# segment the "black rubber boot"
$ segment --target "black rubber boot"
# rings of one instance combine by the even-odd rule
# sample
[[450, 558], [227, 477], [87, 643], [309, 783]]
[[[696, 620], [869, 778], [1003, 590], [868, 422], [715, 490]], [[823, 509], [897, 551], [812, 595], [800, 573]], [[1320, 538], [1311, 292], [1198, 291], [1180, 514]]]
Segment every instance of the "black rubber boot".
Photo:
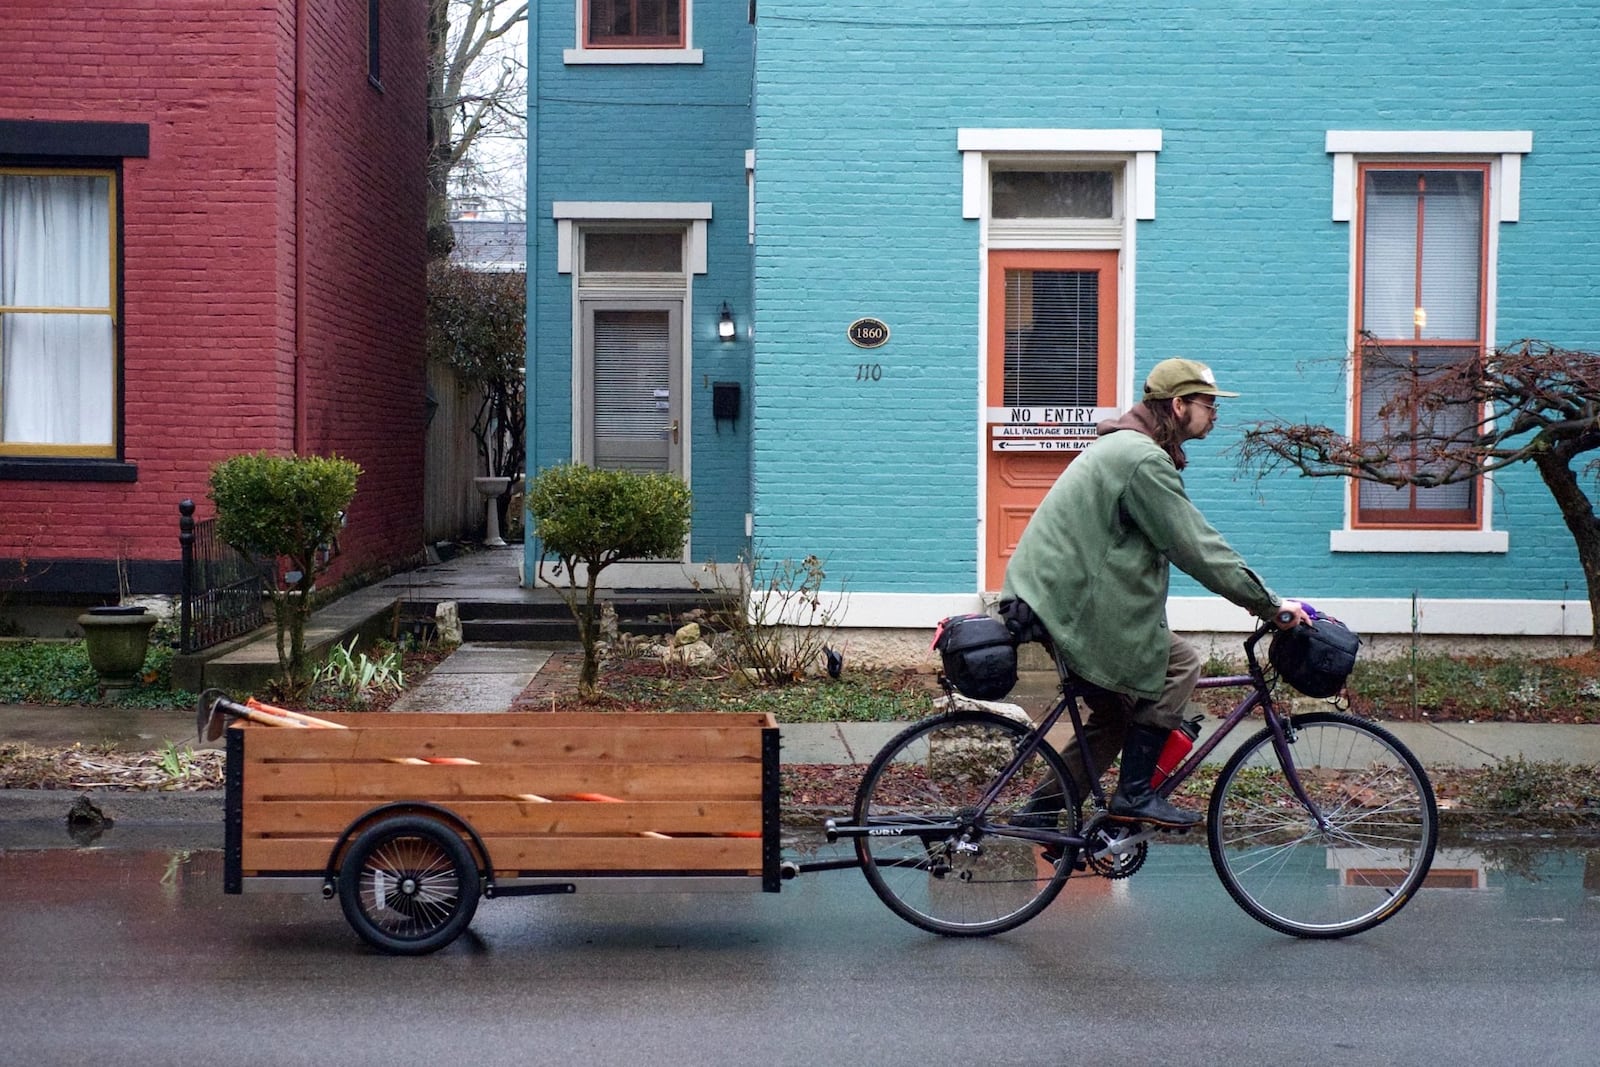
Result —
[[1119, 785], [1109, 804], [1109, 812], [1114, 818], [1147, 822], [1165, 827], [1184, 829], [1198, 825], [1203, 819], [1199, 813], [1175, 806], [1155, 791], [1150, 784], [1160, 753], [1167, 740], [1169, 731], [1145, 726], [1131, 725], [1123, 748]]

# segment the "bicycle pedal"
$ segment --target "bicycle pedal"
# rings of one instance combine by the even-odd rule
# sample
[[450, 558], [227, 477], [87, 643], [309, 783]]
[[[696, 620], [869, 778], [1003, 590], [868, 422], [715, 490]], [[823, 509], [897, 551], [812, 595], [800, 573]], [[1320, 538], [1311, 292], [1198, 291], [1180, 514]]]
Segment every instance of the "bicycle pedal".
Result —
[[[1041, 852], [1041, 858], [1053, 866], [1061, 860], [1062, 854], [1054, 849], [1048, 848]], [[1077, 871], [1087, 871], [1087, 862], [1080, 850], [1073, 861], [1073, 869]]]

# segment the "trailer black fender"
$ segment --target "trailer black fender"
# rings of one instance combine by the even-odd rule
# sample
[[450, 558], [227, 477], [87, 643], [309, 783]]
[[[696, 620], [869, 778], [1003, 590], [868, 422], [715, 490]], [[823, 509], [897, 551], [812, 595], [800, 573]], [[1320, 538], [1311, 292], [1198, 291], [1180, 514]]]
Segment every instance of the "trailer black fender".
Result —
[[480, 867], [480, 875], [484, 896], [494, 896], [493, 864], [484, 841], [468, 821], [444, 806], [423, 801], [400, 801], [380, 805], [364, 813], [348, 826], [331, 849], [324, 873], [322, 892], [324, 899], [332, 899], [337, 893], [338, 871], [349, 845], [362, 830], [384, 818], [401, 815], [422, 815], [435, 819], [451, 828], [467, 840]]

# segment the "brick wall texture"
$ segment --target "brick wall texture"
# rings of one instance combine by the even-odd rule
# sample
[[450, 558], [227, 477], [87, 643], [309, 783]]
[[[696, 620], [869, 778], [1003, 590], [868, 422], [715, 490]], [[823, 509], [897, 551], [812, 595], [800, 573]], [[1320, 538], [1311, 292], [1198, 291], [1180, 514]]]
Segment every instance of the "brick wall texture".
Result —
[[[1521, 221], [1498, 226], [1496, 341], [1533, 336], [1580, 348], [1600, 345], [1600, 242], [1585, 239], [1600, 192], [1600, 99], [1590, 74], [1600, 19], [1589, 4], [1501, 0], [1488, 4], [1399, 1], [1376, 20], [1370, 3], [1203, 0], [1158, 14], [1098, 3], [1040, 13], [973, 0], [942, 5], [938, 15], [859, 0], [762, 0], [754, 98], [757, 161], [753, 465], [755, 532], [772, 558], [818, 553], [856, 591], [963, 592], [977, 589], [980, 442], [978, 222], [962, 218], [960, 128], [1159, 128], [1155, 220], [1137, 223], [1132, 383], [1169, 355], [1200, 357], [1240, 393], [1209, 440], [1191, 446], [1190, 495], [1277, 589], [1321, 596], [1582, 599], [1582, 571], [1548, 494], [1530, 470], [1506, 472], [1491, 490], [1495, 527], [1511, 535], [1508, 554], [1356, 555], [1330, 552], [1328, 533], [1344, 524], [1344, 491], [1336, 481], [1241, 476], [1231, 449], [1243, 424], [1271, 415], [1343, 425], [1350, 282], [1350, 223], [1331, 221], [1333, 158], [1324, 150], [1327, 130], [1532, 130], [1534, 144], [1522, 167]], [[871, 355], [849, 346], [844, 327], [864, 314], [890, 323], [892, 342]], [[860, 363], [879, 363], [881, 378], [861, 380]], [[1200, 592], [1180, 580], [1173, 593]]]
[[[342, 574], [411, 557], [421, 545], [425, 82], [425, 4], [382, 4], [382, 88], [368, 83], [366, 1], [118, 0], [95, 6], [93, 18], [65, 16], [57, 3], [9, 0], [0, 11], [0, 119], [142, 122], [150, 126], [150, 157], [125, 160], [121, 179], [123, 459], [139, 468], [134, 483], [0, 481], [0, 558], [173, 560], [178, 556], [177, 502], [189, 496], [211, 515], [205, 493], [210, 465], [231, 454], [261, 449], [343, 455], [365, 468], [340, 548]], [[305, 13], [297, 99], [296, 6]]]

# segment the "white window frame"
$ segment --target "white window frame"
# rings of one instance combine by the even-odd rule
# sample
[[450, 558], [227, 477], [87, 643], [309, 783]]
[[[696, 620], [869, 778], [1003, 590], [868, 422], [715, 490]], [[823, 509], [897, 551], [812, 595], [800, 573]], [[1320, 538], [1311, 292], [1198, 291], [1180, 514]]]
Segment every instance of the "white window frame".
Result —
[[[1039, 251], [1114, 250], [1119, 254], [1117, 341], [1118, 363], [1117, 406], [1126, 408], [1132, 395], [1135, 358], [1136, 222], [1155, 219], [1155, 163], [1164, 136], [1161, 129], [989, 128], [958, 128], [957, 148], [962, 154], [962, 215], [978, 222], [978, 323], [989, 323], [988, 288], [990, 251], [1009, 248]], [[992, 174], [997, 165], [1007, 169], [1102, 168], [1116, 171], [1114, 219], [1021, 219], [993, 220], [991, 210]], [[980, 428], [977, 440], [984, 443], [987, 385], [987, 329], [980, 329], [974, 419]], [[976, 457], [979, 498], [974, 532], [976, 559], [986, 558], [986, 455], [980, 451]], [[975, 576], [980, 595], [984, 581], [981, 565]], [[855, 593], [852, 602], [868, 594]]]
[[[1494, 347], [1497, 293], [1498, 225], [1520, 220], [1520, 159], [1532, 149], [1532, 131], [1410, 131], [1328, 130], [1324, 149], [1332, 158], [1332, 221], [1350, 223], [1356, 219], [1358, 163], [1377, 161], [1415, 162], [1421, 169], [1434, 162], [1489, 163], [1488, 238], [1484, 284], [1485, 320], [1483, 344], [1487, 350]], [[1346, 492], [1343, 528], [1330, 531], [1330, 551], [1353, 553], [1508, 553], [1509, 533], [1493, 529], [1491, 477], [1484, 475], [1479, 529], [1355, 529], [1355, 504]], [[1354, 225], [1349, 226], [1347, 336], [1346, 352], [1355, 352], [1358, 328], [1356, 320], [1359, 235]], [[1346, 379], [1346, 422], [1348, 434], [1357, 434], [1358, 414], [1354, 409], [1355, 382], [1353, 366]]]
[[[1118, 404], [1125, 407], [1131, 398], [1135, 358], [1136, 222], [1156, 219], [1156, 154], [1162, 149], [1161, 129], [963, 128], [957, 130], [957, 148], [963, 155], [962, 217], [979, 221], [979, 322], [987, 322], [987, 253], [998, 248], [1023, 248], [1037, 250], [1119, 250], [1120, 256], [1118, 327], [1119, 378]], [[1005, 220], [998, 225], [991, 218], [991, 173], [995, 164], [1044, 168], [1063, 166], [1120, 168], [1117, 184], [1117, 220]], [[985, 383], [980, 379], [980, 402]], [[985, 415], [979, 402], [978, 419]]]
[[684, 44], [678, 48], [589, 48], [584, 40], [584, 29], [587, 0], [575, 0], [575, 47], [563, 51], [563, 62], [568, 65], [638, 65], [703, 64], [703, 51], [693, 47], [693, 0], [683, 0]]
[[[572, 324], [571, 385], [572, 413], [571, 456], [582, 458], [587, 449], [583, 436], [584, 359], [580, 318], [584, 297], [617, 295], [645, 298], [663, 296], [682, 297], [680, 381], [673, 384], [685, 401], [690, 396], [693, 371], [693, 276], [707, 273], [707, 225], [713, 215], [711, 202], [612, 202], [554, 201], [551, 214], [558, 224], [557, 270], [572, 279], [570, 320]], [[684, 262], [680, 285], [675, 274], [667, 287], [645, 275], [582, 275], [579, 244], [584, 226], [621, 226], [650, 223], [679, 225], [685, 229]], [[683, 442], [680, 475], [686, 484], [692, 484], [692, 431], [691, 404], [682, 404], [680, 435]]]

